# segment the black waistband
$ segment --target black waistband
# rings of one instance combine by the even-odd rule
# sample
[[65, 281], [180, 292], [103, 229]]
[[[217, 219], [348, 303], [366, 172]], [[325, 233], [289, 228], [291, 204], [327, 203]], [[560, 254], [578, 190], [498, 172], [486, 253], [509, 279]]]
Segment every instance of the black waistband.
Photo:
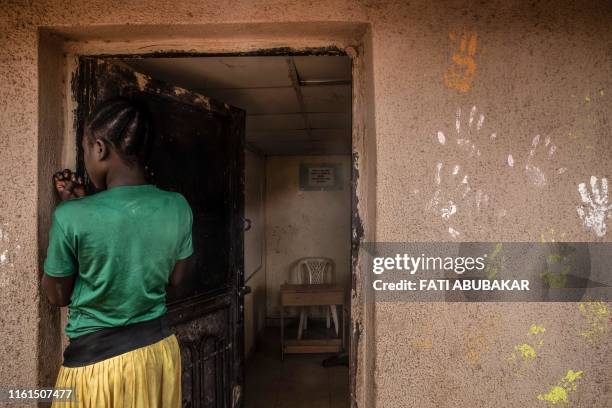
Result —
[[119, 327], [105, 328], [98, 331], [80, 336], [71, 340], [63, 354], [64, 360], [63, 365], [66, 367], [78, 367], [91, 364], [143, 347], [153, 344], [171, 335], [172, 335], [167, 325], [166, 318], [163, 316], [158, 318], [125, 326]]

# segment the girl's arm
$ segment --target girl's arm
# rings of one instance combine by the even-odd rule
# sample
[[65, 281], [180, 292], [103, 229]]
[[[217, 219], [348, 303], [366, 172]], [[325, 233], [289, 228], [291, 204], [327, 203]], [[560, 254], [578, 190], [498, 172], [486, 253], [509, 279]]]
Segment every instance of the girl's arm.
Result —
[[44, 292], [52, 305], [63, 307], [69, 304], [73, 289], [76, 274], [66, 277], [52, 277], [43, 272], [42, 287]]
[[[63, 307], [69, 305], [74, 285], [76, 274], [63, 277], [59, 277], [51, 276], [43, 271], [41, 284], [43, 291], [52, 305]], [[53, 183], [59, 198], [62, 201], [81, 197], [85, 195], [85, 190], [82, 179], [68, 169], [56, 173], [53, 177]]]
[[182, 259], [177, 261], [171, 274], [169, 281], [170, 286], [175, 287], [182, 286], [187, 280], [190, 274], [191, 268], [191, 261], [194, 256], [189, 256], [188, 258]]

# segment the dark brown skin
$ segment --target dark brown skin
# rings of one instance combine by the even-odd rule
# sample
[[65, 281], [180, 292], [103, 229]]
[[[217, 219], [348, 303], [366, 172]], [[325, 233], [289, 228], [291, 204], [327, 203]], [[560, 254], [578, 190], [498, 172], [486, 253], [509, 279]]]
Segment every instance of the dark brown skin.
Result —
[[[145, 175], [145, 170], [142, 165], [126, 163], [111, 146], [100, 139], [93, 140], [87, 133], [82, 142], [85, 166], [87, 173], [97, 190], [103, 190], [118, 186], [146, 184]], [[77, 274], [67, 277], [52, 277], [43, 273], [41, 285], [51, 304], [60, 307], [67, 306], [70, 302], [75, 280]], [[85, 196], [85, 190], [82, 179], [70, 170], [66, 169], [55, 174], [52, 180], [60, 201], [79, 198]], [[174, 287], [180, 286], [186, 282], [190, 268], [191, 256], [189, 258], [177, 261], [170, 276], [169, 284]]]

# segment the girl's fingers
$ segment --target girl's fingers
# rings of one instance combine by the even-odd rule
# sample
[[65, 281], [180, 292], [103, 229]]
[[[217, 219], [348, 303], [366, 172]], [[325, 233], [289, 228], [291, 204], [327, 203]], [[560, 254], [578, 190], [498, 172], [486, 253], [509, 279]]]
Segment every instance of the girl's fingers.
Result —
[[57, 191], [61, 195], [62, 200], [79, 197], [85, 194], [83, 181], [82, 177], [73, 172], [69, 169], [65, 169], [54, 174], [53, 179], [54, 184]]

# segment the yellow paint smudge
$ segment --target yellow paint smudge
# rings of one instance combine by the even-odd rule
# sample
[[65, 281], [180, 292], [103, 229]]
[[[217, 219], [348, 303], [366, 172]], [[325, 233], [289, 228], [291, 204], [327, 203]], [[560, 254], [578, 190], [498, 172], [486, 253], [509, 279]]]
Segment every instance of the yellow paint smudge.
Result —
[[568, 265], [558, 272], [546, 271], [541, 273], [540, 275], [544, 282], [551, 288], [562, 288], [566, 287], [567, 283], [567, 275], [569, 274], [570, 268]]
[[609, 330], [609, 324], [608, 322], [611, 314], [607, 305], [602, 301], [589, 301], [584, 303], [579, 303], [579, 310], [589, 327], [588, 329], [580, 332], [580, 335], [590, 341], [608, 332]]
[[562, 379], [555, 385], [550, 388], [549, 392], [537, 396], [538, 400], [547, 402], [553, 405], [561, 403], [569, 403], [569, 396], [570, 392], [575, 391], [577, 387], [576, 380], [582, 377], [584, 371], [574, 371], [570, 369]]
[[535, 324], [533, 324], [530, 328], [528, 334], [529, 335], [538, 335], [544, 333], [546, 330], [543, 326]]
[[491, 280], [496, 278], [501, 268], [501, 259], [497, 259], [501, 252], [503, 248], [503, 243], [497, 243], [494, 249], [487, 259], [487, 263], [485, 273], [488, 279]]
[[538, 400], [545, 401], [552, 403], [553, 405], [561, 402], [566, 403], [568, 402], [568, 392], [563, 388], [559, 386], [553, 386], [549, 392], [545, 394], [538, 395]]
[[528, 344], [524, 343], [519, 345], [515, 346], [515, 350], [517, 350], [520, 354], [523, 359], [527, 359], [529, 358], [533, 359], [537, 356], [534, 348]]
[[[554, 253], [552, 254], [548, 254], [546, 258], [546, 269], [540, 273], [540, 276], [547, 285], [552, 288], [561, 288], [566, 287], [567, 281], [567, 276], [570, 271], [570, 266], [562, 266], [560, 270], [558, 264], [568, 261], [569, 257], [559, 253]], [[558, 238], [564, 242], [567, 234], [563, 233], [558, 237], [555, 232], [555, 230], [551, 228], [549, 234], [541, 233], [541, 242], [544, 243], [550, 242], [552, 243], [557, 242]]]
[[[572, 370], [568, 370], [567, 374], [566, 375], [563, 380], [563, 382], [567, 384], [571, 383], [583, 376], [583, 371], [579, 371], [575, 372]], [[576, 385], [574, 383], [573, 385], [573, 389], [575, 389]]]
[[517, 371], [517, 376], [520, 376], [523, 371], [537, 358], [537, 349], [541, 348], [544, 343], [542, 337], [546, 331], [545, 327], [534, 323], [530, 327], [527, 334], [528, 341], [514, 346], [514, 352], [506, 360], [511, 363], [521, 361]]

